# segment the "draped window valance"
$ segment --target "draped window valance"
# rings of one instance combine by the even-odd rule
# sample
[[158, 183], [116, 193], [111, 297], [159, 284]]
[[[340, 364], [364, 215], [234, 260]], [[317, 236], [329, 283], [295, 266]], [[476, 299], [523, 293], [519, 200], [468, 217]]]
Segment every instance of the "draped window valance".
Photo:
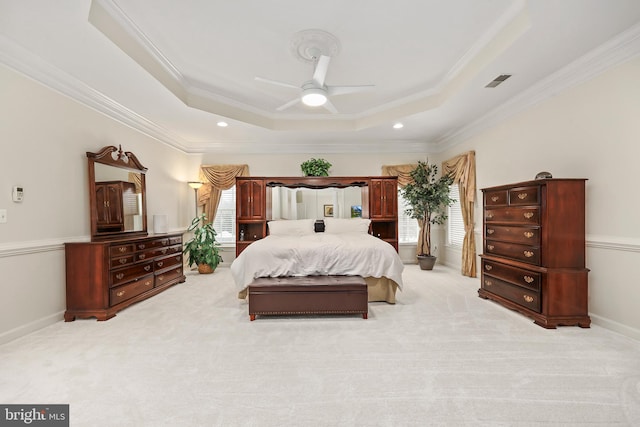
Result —
[[410, 175], [411, 171], [418, 165], [416, 164], [405, 164], [401, 165], [382, 165], [382, 176], [398, 176], [398, 184], [401, 188], [412, 182], [412, 179]]
[[205, 184], [197, 191], [198, 197], [198, 206], [202, 206], [208, 222], [212, 222], [215, 218], [222, 190], [227, 190], [235, 185], [235, 178], [239, 176], [249, 176], [249, 168], [247, 164], [241, 165], [202, 165], [200, 171], [200, 180]]

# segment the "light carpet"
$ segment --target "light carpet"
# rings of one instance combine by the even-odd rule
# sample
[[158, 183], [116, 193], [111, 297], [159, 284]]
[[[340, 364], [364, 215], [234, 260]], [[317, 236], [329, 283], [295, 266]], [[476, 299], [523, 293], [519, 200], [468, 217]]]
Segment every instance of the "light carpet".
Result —
[[462, 277], [457, 271], [441, 266], [428, 273], [408, 264], [404, 273], [404, 291], [397, 294], [397, 304], [371, 303], [368, 321], [358, 316], [313, 316], [261, 317], [249, 322], [247, 303], [237, 299], [229, 268], [221, 267], [211, 276], [188, 272], [186, 281], [144, 302], [133, 305], [105, 323], [90, 319], [60, 322], [0, 347], [0, 404], [70, 403], [71, 426], [542, 426], [640, 426], [640, 342], [595, 326], [588, 330], [570, 326], [546, 331], [525, 317], [477, 296], [479, 280]]

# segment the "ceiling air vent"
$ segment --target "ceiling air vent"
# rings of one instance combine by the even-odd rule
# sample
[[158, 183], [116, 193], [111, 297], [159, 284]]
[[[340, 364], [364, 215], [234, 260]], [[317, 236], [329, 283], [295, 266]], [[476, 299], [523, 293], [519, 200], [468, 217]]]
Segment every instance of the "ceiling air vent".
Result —
[[484, 87], [489, 88], [494, 88], [501, 84], [502, 83], [512, 75], [506, 74], [497, 77]]

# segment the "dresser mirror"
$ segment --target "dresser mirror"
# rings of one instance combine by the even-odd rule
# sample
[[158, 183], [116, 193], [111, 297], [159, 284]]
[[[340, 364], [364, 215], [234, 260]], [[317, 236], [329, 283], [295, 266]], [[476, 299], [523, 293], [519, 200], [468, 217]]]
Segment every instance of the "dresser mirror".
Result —
[[127, 236], [147, 235], [146, 191], [145, 176], [147, 169], [141, 164], [133, 153], [123, 151], [121, 147], [108, 146], [95, 153], [87, 151], [88, 167], [91, 232], [92, 241], [111, 239]]
[[306, 188], [292, 188], [275, 186], [271, 189], [272, 219], [321, 219], [325, 217], [346, 218], [362, 216], [362, 187], [351, 186], [342, 188], [334, 188], [336, 187], [314, 189]]

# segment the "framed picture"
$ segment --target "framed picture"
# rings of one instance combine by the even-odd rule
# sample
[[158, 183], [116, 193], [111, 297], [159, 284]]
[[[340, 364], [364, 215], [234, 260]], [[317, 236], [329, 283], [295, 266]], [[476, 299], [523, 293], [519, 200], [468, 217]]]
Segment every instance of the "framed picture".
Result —
[[334, 206], [331, 204], [325, 204], [324, 207], [324, 217], [333, 217], [334, 213], [333, 212]]
[[362, 216], [362, 206], [360, 205], [353, 205], [355, 206], [351, 206], [351, 217], [354, 218], [361, 218]]

